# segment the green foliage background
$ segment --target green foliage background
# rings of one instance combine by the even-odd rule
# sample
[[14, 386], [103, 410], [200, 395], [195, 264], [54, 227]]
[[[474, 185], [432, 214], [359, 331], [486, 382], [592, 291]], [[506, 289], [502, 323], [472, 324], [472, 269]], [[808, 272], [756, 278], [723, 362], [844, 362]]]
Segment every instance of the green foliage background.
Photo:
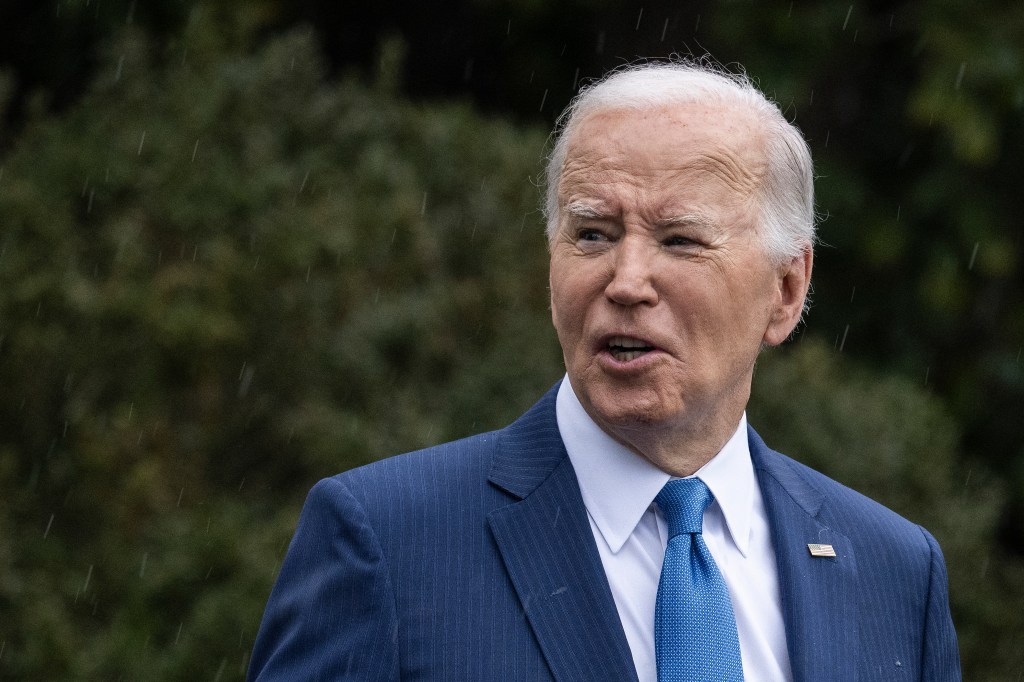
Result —
[[[561, 376], [561, 358], [547, 312], [547, 262], [537, 188], [548, 127], [481, 114], [467, 102], [412, 102], [402, 94], [402, 41], [383, 43], [372, 79], [332, 78], [309, 31], [259, 37], [260, 14], [228, 11], [229, 3], [210, 3], [166, 41], [129, 27], [108, 45], [82, 97], [56, 114], [36, 100], [22, 125], [0, 138], [0, 659], [2, 679], [241, 679], [260, 615], [306, 490], [319, 478], [373, 459], [506, 424]], [[742, 2], [725, 5], [707, 31], [796, 112], [816, 151], [823, 223], [815, 308], [796, 342], [765, 355], [758, 368], [750, 417], [769, 442], [931, 528], [945, 548], [967, 680], [1015, 680], [1024, 670], [1024, 563], [1006, 523], [1024, 501], [1019, 348], [1024, 344], [1020, 225], [1014, 216], [1024, 94], [1018, 7], [987, 36], [957, 4], [935, 1], [915, 29], [928, 66], [888, 65], [907, 91], [858, 104], [852, 85], [913, 32], [862, 20], [856, 51], [845, 4], [770, 7], [754, 16]], [[13, 79], [0, 73], [0, 108]]]

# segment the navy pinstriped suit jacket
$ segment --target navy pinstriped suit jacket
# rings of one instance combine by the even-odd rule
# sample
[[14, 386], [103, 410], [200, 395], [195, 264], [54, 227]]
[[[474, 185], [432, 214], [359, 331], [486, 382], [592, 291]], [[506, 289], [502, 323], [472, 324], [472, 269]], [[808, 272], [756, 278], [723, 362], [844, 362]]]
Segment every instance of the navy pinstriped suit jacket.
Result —
[[[250, 680], [378, 680], [619, 682], [636, 679], [631, 656], [601, 564], [574, 473], [557, 429], [554, 389], [506, 429], [381, 461], [319, 482], [311, 491], [270, 599], [251, 657]], [[772, 450], [751, 429], [750, 450], [771, 523], [778, 564], [786, 632], [796, 682], [908, 680], [960, 680], [958, 647], [948, 607], [946, 568], [936, 540], [922, 528], [816, 472]], [[807, 543], [833, 544], [837, 558], [810, 557]]]

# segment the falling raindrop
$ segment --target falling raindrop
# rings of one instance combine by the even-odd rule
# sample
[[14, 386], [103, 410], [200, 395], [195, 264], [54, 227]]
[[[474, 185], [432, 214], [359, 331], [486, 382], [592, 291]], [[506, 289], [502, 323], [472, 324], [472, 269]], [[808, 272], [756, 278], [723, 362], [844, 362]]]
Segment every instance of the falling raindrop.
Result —
[[666, 17], [663, 25], [663, 29], [660, 38], [660, 42], [664, 42], [666, 36], [669, 23], [669, 18]]
[[980, 242], [975, 242], [972, 253], [969, 261], [968, 268], [968, 272], [972, 270], [975, 263], [976, 257], [978, 253]]
[[640, 8], [638, 16], [636, 22], [634, 30], [638, 32], [640, 25], [642, 18], [643, 12], [643, 8]]
[[143, 555], [139, 571], [139, 576], [141, 579], [144, 575], [147, 566], [148, 558], [148, 552], [145, 552]]
[[51, 529], [55, 516], [55, 514], [51, 513], [50, 517], [47, 524], [43, 534], [43, 539], [46, 539]]
[[245, 367], [240, 378], [240, 384], [238, 392], [238, 398], [245, 398], [252, 383], [255, 371], [253, 367]]
[[954, 89], [959, 90], [965, 73], [966, 66], [966, 62], [961, 62], [956, 79]]
[[845, 31], [852, 13], [853, 5], [849, 5], [847, 13], [843, 23], [842, 30]]
[[146, 131], [143, 131], [137, 152], [137, 156], [141, 155], [141, 154], [144, 144], [146, 136]]

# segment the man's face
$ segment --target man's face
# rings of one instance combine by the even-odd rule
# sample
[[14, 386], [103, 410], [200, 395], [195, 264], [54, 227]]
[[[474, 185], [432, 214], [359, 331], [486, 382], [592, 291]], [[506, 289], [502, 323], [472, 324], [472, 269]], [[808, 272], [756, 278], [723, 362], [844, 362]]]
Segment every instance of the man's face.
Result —
[[773, 266], [764, 252], [756, 230], [758, 187], [764, 171], [763, 141], [754, 117], [732, 108], [686, 103], [639, 112], [610, 110], [589, 115], [571, 137], [558, 187], [559, 223], [551, 244], [550, 281], [553, 318], [572, 385], [588, 413], [606, 431], [627, 445], [636, 442], [630, 433], [667, 431], [681, 435], [735, 429], [749, 396], [753, 366], [762, 343], [780, 344], [796, 323], [806, 286], [805, 282], [795, 309], [785, 267]]

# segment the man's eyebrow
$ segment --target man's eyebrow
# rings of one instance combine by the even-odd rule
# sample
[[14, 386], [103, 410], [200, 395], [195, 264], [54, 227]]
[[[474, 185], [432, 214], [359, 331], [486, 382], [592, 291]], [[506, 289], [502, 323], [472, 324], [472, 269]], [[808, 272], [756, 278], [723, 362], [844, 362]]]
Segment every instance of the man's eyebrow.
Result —
[[571, 201], [565, 207], [566, 213], [573, 217], [587, 219], [598, 219], [609, 218], [608, 214], [592, 205], [581, 201]]
[[708, 216], [698, 213], [687, 213], [659, 219], [656, 223], [661, 227], [669, 227], [683, 225], [690, 225], [703, 228], [711, 228], [715, 227], [715, 223]]

